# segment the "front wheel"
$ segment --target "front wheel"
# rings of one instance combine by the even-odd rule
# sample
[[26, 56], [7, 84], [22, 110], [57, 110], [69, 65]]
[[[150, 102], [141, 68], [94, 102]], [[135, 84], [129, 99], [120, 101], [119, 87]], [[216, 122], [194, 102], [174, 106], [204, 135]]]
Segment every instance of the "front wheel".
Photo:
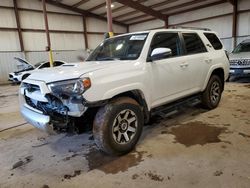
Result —
[[29, 74], [25, 74], [24, 76], [23, 74], [21, 81], [22, 81], [28, 77], [29, 76], [31, 75]]
[[216, 75], [212, 75], [209, 81], [205, 90], [202, 94], [202, 103], [205, 108], [209, 109], [213, 109], [217, 107], [220, 101], [223, 88], [222, 87], [222, 80]]
[[138, 141], [142, 132], [144, 121], [142, 110], [139, 105], [136, 101], [130, 98], [126, 97], [122, 97], [114, 100], [99, 109], [94, 120], [93, 131], [95, 142], [99, 149], [109, 154], [116, 155], [121, 155], [127, 153], [133, 149]]

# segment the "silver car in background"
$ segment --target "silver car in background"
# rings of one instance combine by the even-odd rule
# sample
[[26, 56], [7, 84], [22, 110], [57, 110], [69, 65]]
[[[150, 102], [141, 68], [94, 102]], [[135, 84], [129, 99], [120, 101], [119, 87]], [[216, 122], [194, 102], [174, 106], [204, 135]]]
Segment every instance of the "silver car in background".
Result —
[[232, 52], [229, 56], [230, 62], [230, 76], [239, 77], [241, 77], [250, 76], [250, 39], [249, 39], [242, 41]]

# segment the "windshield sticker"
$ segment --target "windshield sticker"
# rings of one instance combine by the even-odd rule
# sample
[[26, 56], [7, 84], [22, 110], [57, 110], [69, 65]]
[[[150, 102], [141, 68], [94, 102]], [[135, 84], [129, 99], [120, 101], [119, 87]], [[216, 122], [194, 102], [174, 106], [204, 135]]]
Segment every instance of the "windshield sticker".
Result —
[[148, 36], [146, 35], [134, 35], [132, 36], [131, 36], [130, 40], [146, 40], [144, 39]]

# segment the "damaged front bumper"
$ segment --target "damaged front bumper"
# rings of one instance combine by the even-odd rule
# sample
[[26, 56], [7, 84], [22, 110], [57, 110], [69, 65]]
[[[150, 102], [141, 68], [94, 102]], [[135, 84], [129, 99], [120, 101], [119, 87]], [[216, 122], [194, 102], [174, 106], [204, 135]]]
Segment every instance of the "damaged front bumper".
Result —
[[71, 119], [82, 116], [87, 109], [83, 103], [83, 100], [79, 100], [83, 97], [79, 96], [78, 100], [75, 98], [69, 96], [68, 98], [61, 98], [51, 93], [45, 82], [39, 81], [26, 79], [28, 80], [23, 81], [20, 87], [19, 94], [20, 109], [21, 113], [25, 120], [35, 127], [49, 133], [53, 132], [56, 130], [63, 130], [67, 129], [70, 125]]
[[24, 105], [22, 105], [20, 111], [21, 109], [21, 114], [27, 122], [39, 129], [45, 131], [49, 133], [52, 133], [53, 131], [53, 126], [50, 122], [50, 116], [44, 115], [34, 111], [30, 109], [29, 108], [28, 106]]

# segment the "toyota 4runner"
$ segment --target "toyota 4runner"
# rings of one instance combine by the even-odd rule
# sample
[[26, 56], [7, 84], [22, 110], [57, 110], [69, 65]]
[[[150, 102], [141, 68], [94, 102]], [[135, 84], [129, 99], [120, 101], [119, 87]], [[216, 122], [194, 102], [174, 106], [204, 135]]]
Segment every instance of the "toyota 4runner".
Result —
[[104, 40], [92, 53], [85, 62], [68, 64], [50, 69], [37, 71], [22, 82], [19, 93], [21, 113], [26, 120], [35, 127], [47, 131], [66, 131], [73, 128], [78, 129], [87, 125], [90, 120], [93, 125], [93, 134], [97, 146], [106, 153], [118, 155], [126, 153], [133, 149], [141, 135], [144, 123], [148, 122], [153, 111], [162, 106], [187, 97], [198, 96], [204, 106], [209, 109], [217, 108], [224, 88], [224, 81], [228, 78], [229, 70], [229, 62], [222, 44], [214, 32], [207, 30], [177, 29], [162, 29], [124, 34]]

